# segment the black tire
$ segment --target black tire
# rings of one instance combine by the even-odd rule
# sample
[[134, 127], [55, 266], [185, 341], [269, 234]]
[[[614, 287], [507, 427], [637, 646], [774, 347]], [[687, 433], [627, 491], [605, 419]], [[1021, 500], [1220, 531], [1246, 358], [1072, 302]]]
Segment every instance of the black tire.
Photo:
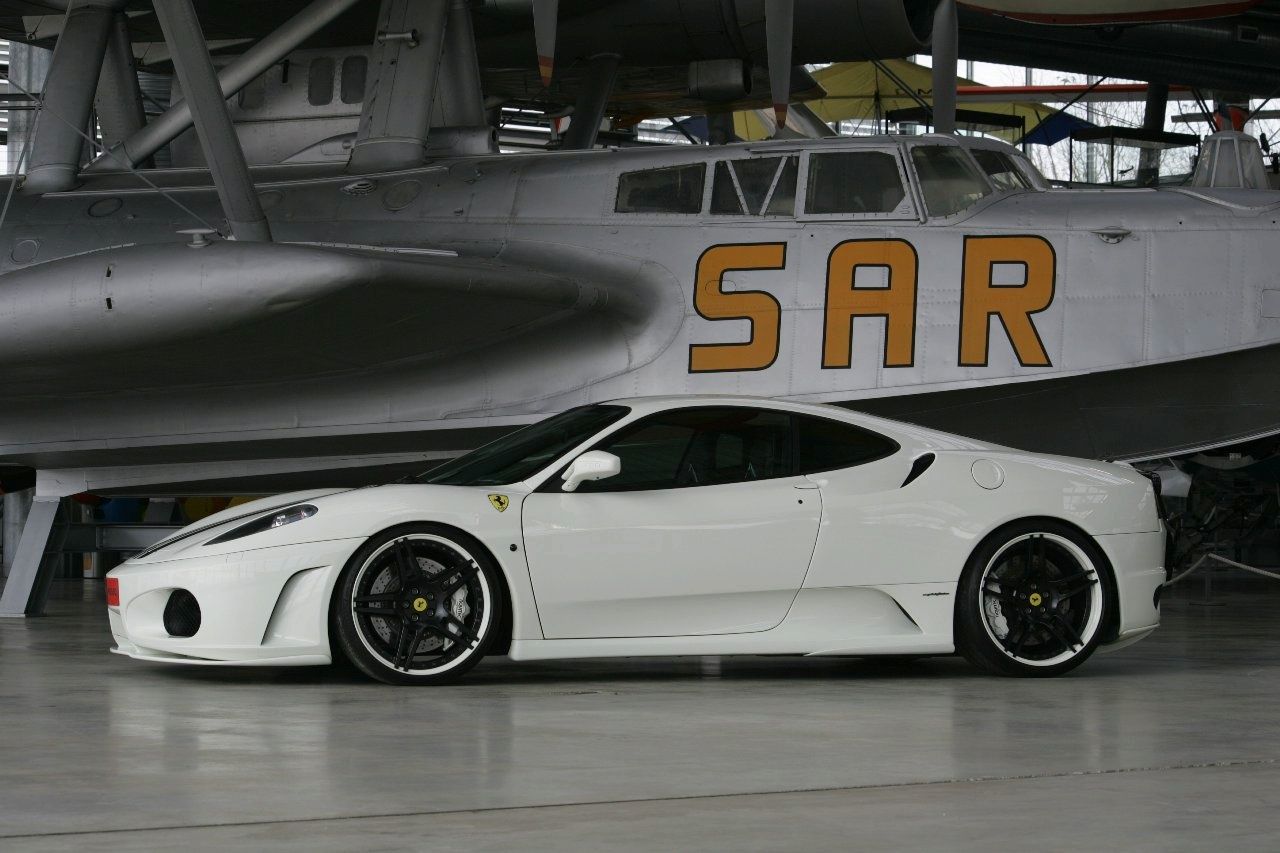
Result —
[[1114, 599], [1112, 570], [1104, 554], [1091, 539], [1067, 525], [1043, 518], [1010, 524], [982, 543], [972, 554], [962, 574], [957, 595], [955, 629], [957, 650], [974, 665], [994, 674], [1025, 677], [1049, 677], [1068, 672], [1083, 663], [1097, 647], [1111, 621]]
[[479, 542], [460, 531], [435, 523], [414, 523], [390, 529], [371, 538], [350, 558], [337, 584], [333, 599], [333, 623], [340, 651], [363, 673], [387, 683], [403, 685], [432, 685], [454, 682], [481, 660], [499, 632], [504, 603], [500, 569]]

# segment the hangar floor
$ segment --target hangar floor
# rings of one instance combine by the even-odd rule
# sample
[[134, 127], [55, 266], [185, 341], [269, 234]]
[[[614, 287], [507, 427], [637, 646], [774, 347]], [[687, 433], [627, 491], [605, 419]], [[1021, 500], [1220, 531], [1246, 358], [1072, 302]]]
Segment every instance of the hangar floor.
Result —
[[392, 689], [333, 668], [271, 671], [165, 668], [112, 656], [98, 584], [65, 583], [46, 618], [0, 621], [0, 847], [6, 850], [296, 849], [300, 850], [943, 849], [1118, 849], [1138, 851], [1275, 849], [1274, 811], [1280, 800], [1280, 631], [1274, 621], [1280, 589], [1262, 580], [1215, 584], [1221, 606], [1200, 606], [1197, 581], [1167, 601], [1164, 629], [1137, 646], [1096, 657], [1074, 676], [1044, 682], [983, 677], [955, 658], [902, 664], [780, 658], [483, 664], [460, 686], [436, 689]]

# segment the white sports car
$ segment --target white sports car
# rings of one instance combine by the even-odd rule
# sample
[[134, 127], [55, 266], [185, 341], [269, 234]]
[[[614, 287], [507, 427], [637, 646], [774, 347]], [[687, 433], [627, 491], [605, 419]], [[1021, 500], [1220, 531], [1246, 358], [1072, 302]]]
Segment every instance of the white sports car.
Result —
[[340, 653], [373, 678], [400, 684], [434, 684], [457, 678], [489, 653], [519, 660], [621, 656], [761, 654], [832, 655], [929, 655], [959, 652], [986, 671], [1040, 677], [1072, 670], [1100, 646], [1135, 641], [1158, 627], [1165, 542], [1157, 488], [1131, 466], [1021, 452], [834, 408], [747, 398], [691, 397], [623, 400], [573, 409], [508, 435], [408, 482], [367, 488], [283, 495], [227, 510], [179, 532], [112, 571], [106, 582], [115, 652], [143, 660], [219, 665], [323, 665]]

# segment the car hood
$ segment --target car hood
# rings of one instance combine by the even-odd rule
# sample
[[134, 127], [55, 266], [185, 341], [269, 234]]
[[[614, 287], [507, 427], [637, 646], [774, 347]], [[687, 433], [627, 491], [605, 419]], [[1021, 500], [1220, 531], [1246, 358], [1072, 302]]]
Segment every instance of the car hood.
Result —
[[276, 495], [236, 505], [193, 522], [132, 558], [130, 563], [151, 562], [173, 558], [174, 553], [183, 546], [198, 542], [206, 542], [236, 527], [275, 510], [304, 503], [313, 503], [326, 497], [347, 492], [351, 489], [318, 489]]
[[[323, 541], [365, 538], [396, 524], [428, 521], [443, 522], [473, 533], [519, 526], [519, 505], [528, 488], [522, 485], [503, 487], [474, 487], [407, 484], [392, 484], [354, 489], [328, 489], [283, 494], [231, 508], [190, 525], [128, 561], [128, 566], [194, 558], [214, 558], [227, 554]], [[316, 507], [315, 516], [224, 542], [212, 543], [214, 539], [283, 508], [302, 504]], [[494, 498], [505, 498], [500, 511]], [[517, 507], [516, 512], [505, 512], [511, 506]]]

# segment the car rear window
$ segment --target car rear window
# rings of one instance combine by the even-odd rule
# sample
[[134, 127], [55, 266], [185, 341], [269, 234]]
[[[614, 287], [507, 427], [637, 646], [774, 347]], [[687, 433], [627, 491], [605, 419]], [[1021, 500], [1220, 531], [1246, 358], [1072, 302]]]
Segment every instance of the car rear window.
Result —
[[799, 473], [805, 474], [851, 467], [889, 456], [899, 449], [899, 445], [889, 438], [851, 424], [810, 416], [797, 416], [797, 450]]

